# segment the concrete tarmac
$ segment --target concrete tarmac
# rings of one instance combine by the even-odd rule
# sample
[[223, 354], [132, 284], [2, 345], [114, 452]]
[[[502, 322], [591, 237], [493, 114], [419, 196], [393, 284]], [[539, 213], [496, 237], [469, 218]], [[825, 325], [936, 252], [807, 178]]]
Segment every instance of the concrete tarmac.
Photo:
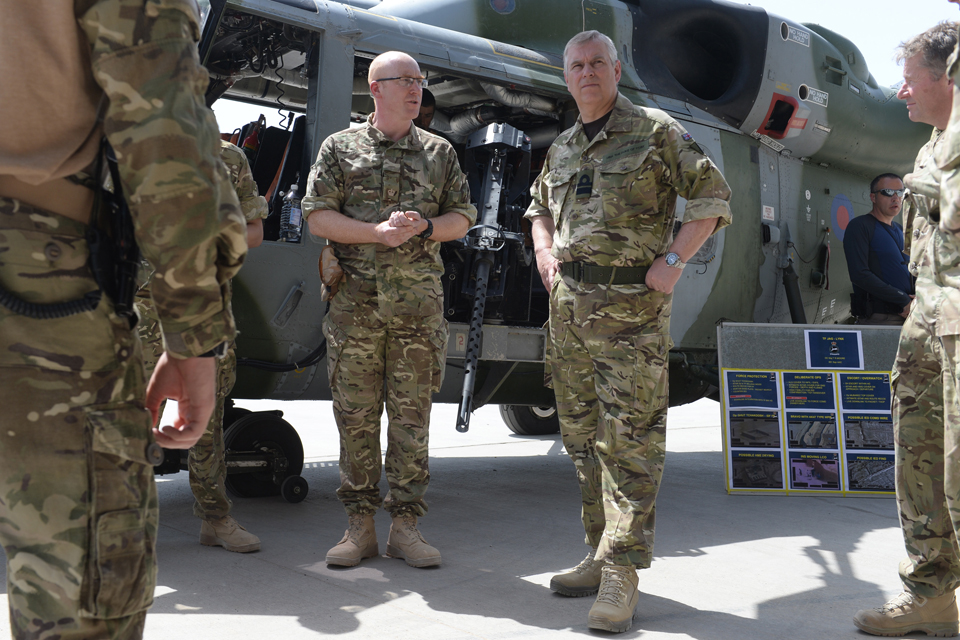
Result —
[[[262, 539], [262, 551], [242, 555], [198, 544], [199, 522], [192, 514], [192, 500], [186, 472], [158, 478], [161, 512], [158, 552], [160, 567], [155, 603], [147, 619], [146, 640], [178, 638], [303, 640], [333, 636], [351, 640], [458, 640], [611, 636], [586, 629], [592, 598], [568, 598], [549, 592], [550, 576], [577, 563], [585, 556], [577, 482], [559, 437], [518, 437], [503, 424], [496, 406], [477, 410], [466, 435], [455, 431], [456, 406], [437, 405], [432, 415], [429, 514], [421, 520], [421, 532], [443, 555], [442, 567], [417, 570], [394, 558], [374, 557], [353, 568], [329, 568], [324, 553], [342, 537], [347, 520], [334, 492], [339, 484], [337, 433], [329, 402], [239, 401], [238, 405], [252, 410], [281, 409], [304, 441], [309, 496], [297, 505], [278, 498], [234, 499], [234, 517]], [[666, 467], [659, 497], [654, 566], [640, 573], [640, 599], [633, 628], [618, 637], [704, 640], [866, 638], [850, 621], [857, 609], [878, 606], [900, 591], [896, 565], [905, 556], [893, 498], [800, 497], [727, 495], [724, 484], [719, 404], [704, 400], [669, 412]], [[382, 510], [376, 517], [381, 554], [385, 549], [390, 518]], [[0, 637], [10, 635], [6, 616], [0, 614]], [[6, 608], [5, 585], [0, 604]]]

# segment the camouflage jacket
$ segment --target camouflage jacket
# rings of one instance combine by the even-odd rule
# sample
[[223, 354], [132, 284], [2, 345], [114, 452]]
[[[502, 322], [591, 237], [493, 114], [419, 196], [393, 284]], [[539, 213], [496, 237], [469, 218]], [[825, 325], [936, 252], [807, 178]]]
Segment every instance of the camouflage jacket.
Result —
[[[306, 195], [301, 202], [305, 216], [316, 210], [332, 210], [361, 221], [375, 224], [387, 220], [394, 210], [415, 210], [428, 219], [453, 212], [463, 215], [474, 225], [477, 213], [469, 198], [469, 188], [452, 146], [442, 138], [411, 126], [409, 134], [395, 143], [384, 135], [368, 121], [366, 125], [333, 134], [324, 141], [310, 173]], [[438, 313], [442, 310], [441, 278], [444, 269], [440, 254], [440, 243], [415, 237], [395, 248], [375, 243], [347, 244], [331, 242], [345, 276], [337, 297], [345, 293], [349, 299], [375, 305], [384, 316], [401, 315], [423, 316]]]
[[717, 230], [731, 223], [732, 218], [729, 203], [731, 191], [719, 170], [678, 123], [662, 111], [635, 106], [621, 93], [605, 126], [591, 142], [586, 139], [581, 120], [555, 140], [549, 151], [542, 171], [531, 187], [532, 201], [524, 217], [551, 216], [556, 226], [552, 255], [562, 261], [582, 261], [605, 266], [647, 266], [666, 251], [672, 241], [677, 195], [688, 199], [683, 218], [684, 222], [719, 217]]
[[[241, 265], [246, 253], [245, 228], [236, 197], [219, 160], [219, 140], [217, 122], [203, 100], [209, 77], [199, 61], [197, 46], [200, 34], [199, 11], [195, 0], [61, 0], [39, 3], [0, 3], [0, 38], [8, 38], [8, 31], [42, 25], [44, 11], [65, 12], [79, 29], [81, 46], [88, 64], [83, 70], [87, 76], [66, 75], [62, 82], [95, 87], [103, 119], [102, 129], [116, 152], [123, 190], [133, 216], [137, 240], [144, 257], [158, 270], [152, 290], [170, 354], [181, 358], [199, 355], [236, 333], [225, 286]], [[42, 128], [45, 123], [32, 121], [29, 105], [23, 105], [19, 127]], [[99, 138], [95, 114], [84, 130]], [[54, 66], [58, 60], [52, 52], [37, 64]], [[29, 65], [23, 66], [21, 82], [30, 84]], [[46, 86], [47, 99], [56, 100], [56, 87]], [[77, 56], [75, 47], [68, 55]]]
[[[221, 140], [220, 153], [234, 190], [239, 200], [240, 209], [248, 223], [258, 219], [266, 218], [268, 214], [268, 206], [264, 197], [260, 196], [245, 153], [234, 144]], [[137, 295], [138, 311], [143, 317], [156, 318], [157, 314], [151, 298], [151, 281], [155, 273], [148, 262], [143, 262], [138, 273], [138, 283], [139, 287]]]
[[241, 210], [247, 223], [266, 218], [269, 212], [267, 203], [264, 197], [259, 195], [257, 186], [254, 180], [250, 166], [245, 153], [237, 146], [229, 142], [221, 140], [220, 156], [228, 171], [235, 192], [239, 200]]
[[956, 49], [948, 62], [948, 74], [954, 81], [952, 113], [942, 141], [937, 147], [934, 157], [940, 175], [940, 221], [935, 246], [930, 252], [934, 267], [934, 282], [940, 289], [941, 301], [937, 327], [938, 335], [960, 335], [960, 89], [957, 84], [960, 80], [960, 62]]
[[943, 253], [945, 234], [940, 233], [938, 227], [941, 215], [940, 202], [940, 193], [942, 173], [934, 160], [945, 140], [944, 132], [935, 128], [930, 139], [918, 153], [913, 172], [904, 176], [904, 184], [910, 190], [904, 207], [905, 236], [909, 242], [908, 250], [910, 255], [909, 269], [916, 278], [916, 310], [927, 324], [935, 327], [938, 335], [946, 335], [950, 333], [946, 326], [957, 322], [942, 313], [944, 294], [937, 276], [937, 265]]

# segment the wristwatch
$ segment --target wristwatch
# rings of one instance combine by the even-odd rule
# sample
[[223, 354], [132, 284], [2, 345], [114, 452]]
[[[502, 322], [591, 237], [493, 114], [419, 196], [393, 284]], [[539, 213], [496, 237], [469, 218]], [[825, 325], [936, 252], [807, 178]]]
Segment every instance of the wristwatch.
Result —
[[417, 236], [423, 239], [428, 239], [433, 233], [434, 228], [431, 220], [428, 217], [426, 220], [427, 224], [427, 228]]
[[668, 252], [665, 256], [665, 261], [667, 266], [678, 269], [682, 270], [687, 264], [683, 262], [678, 254], [674, 252]]

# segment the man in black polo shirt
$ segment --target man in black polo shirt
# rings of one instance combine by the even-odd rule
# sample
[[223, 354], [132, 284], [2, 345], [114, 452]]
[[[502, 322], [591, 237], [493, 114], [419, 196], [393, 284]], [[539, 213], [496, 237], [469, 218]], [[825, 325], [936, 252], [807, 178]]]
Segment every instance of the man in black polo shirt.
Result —
[[901, 212], [904, 190], [902, 179], [895, 174], [887, 173], [876, 177], [871, 183], [870, 196], [873, 206], [869, 214], [854, 218], [845, 230], [843, 241], [850, 278], [853, 285], [852, 311], [859, 324], [903, 325], [915, 293], [913, 279], [907, 267], [908, 257], [904, 252], [904, 236], [902, 226], [892, 221]]

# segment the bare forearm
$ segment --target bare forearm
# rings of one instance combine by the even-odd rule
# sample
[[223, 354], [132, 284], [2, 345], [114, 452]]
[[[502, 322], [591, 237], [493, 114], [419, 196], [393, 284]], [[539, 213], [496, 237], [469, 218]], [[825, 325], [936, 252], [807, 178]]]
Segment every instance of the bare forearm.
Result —
[[708, 218], [684, 223], [670, 247], [670, 251], [678, 254], [684, 263], [693, 257], [716, 228], [719, 218]]
[[332, 210], [316, 210], [311, 213], [307, 219], [307, 223], [311, 234], [339, 243], [350, 244], [375, 243], [379, 241], [376, 231], [376, 224], [368, 223], [354, 219]]
[[[694, 220], [683, 224], [668, 251], [678, 254], [683, 262], [690, 260], [716, 228], [719, 218], [707, 218], [699, 220]], [[646, 276], [645, 283], [650, 289], [668, 294], [673, 292], [674, 287], [681, 277], [681, 271], [666, 264], [664, 256], [659, 256], [653, 262]]]
[[538, 271], [547, 292], [552, 290], [553, 284], [562, 264], [552, 256], [553, 237], [555, 229], [554, 220], [546, 216], [537, 216], [531, 220], [531, 234], [533, 239]]
[[532, 219], [531, 226], [531, 233], [536, 253], [543, 251], [551, 252], [553, 244], [553, 238], [555, 231], [555, 225], [553, 220], [546, 216], [537, 216]]
[[[470, 226], [469, 219], [459, 213], [451, 212], [431, 219], [434, 229], [429, 239], [439, 242], [451, 241], [464, 237]], [[425, 221], [422, 221], [420, 234], [426, 229], [427, 225]]]

